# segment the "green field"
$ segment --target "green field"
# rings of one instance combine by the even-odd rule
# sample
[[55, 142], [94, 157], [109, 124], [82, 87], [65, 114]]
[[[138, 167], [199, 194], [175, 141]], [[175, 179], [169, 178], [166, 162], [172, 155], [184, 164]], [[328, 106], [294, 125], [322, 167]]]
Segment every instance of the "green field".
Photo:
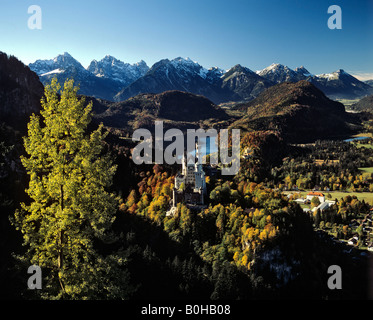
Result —
[[355, 143], [355, 145], [357, 148], [361, 148], [364, 147], [368, 149], [373, 149], [373, 145], [369, 144]]
[[373, 167], [367, 167], [363, 168], [359, 168], [359, 170], [363, 171], [361, 172], [369, 173], [373, 173]]
[[355, 195], [359, 200], [363, 200], [368, 203], [371, 204], [373, 204], [373, 193], [369, 192], [348, 192], [330, 191], [332, 192], [327, 192], [323, 193], [326, 195], [329, 193], [332, 195], [332, 199], [336, 199], [334, 198], [340, 199], [345, 197], [348, 195]]
[[[353, 192], [333, 191], [321, 191], [325, 196], [326, 200], [331, 200], [338, 199], [338, 200], [345, 197], [349, 195], [351, 196], [355, 195], [358, 199], [362, 201], [363, 200], [368, 203], [372, 205], [373, 205], [373, 193], [369, 192]], [[301, 197], [305, 198], [307, 194], [310, 190], [308, 191], [302, 191], [298, 192], [294, 191], [290, 193], [300, 193]], [[332, 197], [330, 198], [326, 197], [329, 193]], [[372, 169], [373, 171], [373, 168], [368, 168]]]
[[347, 109], [352, 105], [358, 102], [359, 101], [361, 100], [359, 99], [335, 99], [339, 102], [343, 104], [344, 104], [344, 105]]

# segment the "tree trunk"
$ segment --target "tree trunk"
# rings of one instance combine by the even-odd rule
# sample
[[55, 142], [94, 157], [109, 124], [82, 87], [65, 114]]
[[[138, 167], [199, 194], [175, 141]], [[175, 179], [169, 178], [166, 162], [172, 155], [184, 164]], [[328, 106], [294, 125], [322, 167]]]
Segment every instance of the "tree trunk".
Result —
[[[59, 245], [58, 254], [58, 272], [60, 272], [62, 270], [63, 266], [63, 252], [64, 234], [64, 230], [60, 230], [59, 235], [59, 240], [58, 247]], [[60, 188], [60, 195], [61, 193], [60, 201], [60, 205], [61, 213], [63, 212], [64, 206], [64, 200], [63, 185], [61, 185]], [[62, 281], [59, 275], [58, 276], [60, 285], [63, 291], [65, 291], [64, 288]]]

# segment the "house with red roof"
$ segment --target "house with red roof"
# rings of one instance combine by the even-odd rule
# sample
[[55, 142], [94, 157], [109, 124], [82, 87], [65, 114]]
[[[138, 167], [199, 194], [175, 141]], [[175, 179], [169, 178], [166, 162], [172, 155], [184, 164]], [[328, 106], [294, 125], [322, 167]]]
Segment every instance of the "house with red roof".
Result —
[[325, 197], [323, 193], [316, 191], [309, 191], [311, 192], [307, 193], [306, 199], [308, 200], [312, 200], [315, 196], [316, 197], [319, 199], [320, 203], [321, 203], [325, 202]]

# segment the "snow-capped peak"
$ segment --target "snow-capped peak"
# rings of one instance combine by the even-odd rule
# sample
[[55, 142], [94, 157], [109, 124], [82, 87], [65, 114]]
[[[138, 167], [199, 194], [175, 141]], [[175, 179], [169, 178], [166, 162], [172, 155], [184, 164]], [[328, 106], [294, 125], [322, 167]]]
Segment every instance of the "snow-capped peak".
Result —
[[59, 55], [52, 60], [61, 67], [62, 67], [62, 69], [66, 68], [72, 65], [79, 66], [81, 67], [81, 64], [68, 53], [66, 52], [63, 53], [65, 54]]
[[313, 76], [309, 71], [302, 66], [293, 70], [287, 66], [277, 63], [273, 63], [268, 67], [263, 69], [256, 72], [258, 75], [276, 83], [289, 82], [296, 82], [300, 80], [304, 80], [308, 78]]
[[274, 63], [269, 66], [261, 70], [257, 71], [257, 74], [261, 75], [261, 76], [266, 74], [273, 73], [285, 72], [289, 73], [293, 71], [288, 67], [284, 65], [278, 63]]
[[145, 74], [149, 69], [146, 63], [142, 59], [140, 62], [133, 64], [125, 63], [121, 61], [110, 55], [106, 55], [104, 58], [99, 61], [93, 59], [87, 69], [88, 71], [92, 72], [95, 76], [99, 77], [110, 78], [117, 81], [121, 82], [125, 85], [136, 80]]
[[342, 76], [346, 76], [353, 77], [348, 73], [343, 70], [344, 69], [340, 69], [331, 73], [326, 73], [317, 75], [318, 78], [320, 78], [328, 80], [334, 80], [338, 79]]
[[264, 69], [270, 70], [283, 69], [285, 66], [279, 63], [273, 63], [268, 67]]
[[178, 57], [174, 59], [169, 62], [176, 68], [182, 68], [186, 69], [190, 68], [194, 69], [195, 68], [202, 68], [198, 63], [198, 62], [192, 60], [188, 57], [186, 58]]
[[198, 62], [194, 61], [188, 57], [186, 58], [178, 57], [168, 62], [172, 65], [171, 66], [175, 68], [177, 72], [181, 75], [185, 75], [196, 74], [205, 79], [206, 79], [208, 72], [208, 70], [201, 66]]
[[62, 53], [64, 54], [59, 55], [52, 59], [41, 60], [37, 60], [33, 63], [29, 64], [30, 69], [40, 75], [46, 74], [55, 71], [55, 73], [59, 73], [69, 68], [70, 67], [74, 67], [78, 69], [84, 69], [82, 65], [67, 52]]
[[218, 75], [220, 77], [222, 77], [226, 72], [226, 71], [220, 68], [215, 66], [216, 67], [212, 67], [208, 69], [208, 72], [211, 73]]
[[309, 72], [304, 66], [300, 66], [302, 67], [297, 67], [294, 71], [306, 77], [310, 77], [315, 76]]

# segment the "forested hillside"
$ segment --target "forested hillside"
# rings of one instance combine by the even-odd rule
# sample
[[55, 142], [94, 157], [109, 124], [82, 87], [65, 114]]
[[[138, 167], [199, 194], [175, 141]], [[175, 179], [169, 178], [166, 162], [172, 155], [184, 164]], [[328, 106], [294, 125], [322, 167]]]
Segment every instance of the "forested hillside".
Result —
[[[0, 148], [1, 265], [3, 297], [22, 299], [214, 299], [245, 299], [292, 298], [333, 299], [366, 298], [368, 294], [367, 270], [369, 259], [367, 248], [362, 239], [370, 239], [363, 221], [368, 222], [372, 204], [371, 198], [361, 198], [373, 191], [372, 168], [372, 125], [368, 114], [347, 116], [342, 104], [330, 100], [311, 84], [304, 82], [273, 86], [249, 104], [239, 105], [230, 110], [221, 108], [202, 96], [176, 91], [153, 94], [142, 94], [123, 102], [115, 103], [79, 95], [72, 81], [60, 86], [55, 82], [45, 87], [44, 98], [40, 100], [40, 84], [28, 68], [20, 68], [16, 60], [3, 57], [4, 68], [0, 69], [1, 79], [8, 79], [5, 95], [8, 104], [1, 110], [9, 115], [9, 106], [19, 107], [16, 123], [7, 117], [2, 118]], [[132, 130], [142, 127], [153, 129], [155, 119], [167, 122], [166, 127], [187, 128], [241, 128], [240, 171], [233, 176], [221, 176], [221, 165], [204, 164], [207, 188], [203, 206], [194, 206], [184, 201], [178, 203], [174, 212], [170, 214], [176, 175], [180, 172], [180, 165], [145, 164], [136, 165], [131, 157], [135, 143], [131, 139]], [[296, 201], [312, 189], [323, 192], [327, 199], [335, 202], [326, 210], [308, 211]], [[26, 289], [27, 269], [30, 264], [42, 265], [45, 288], [40, 292]], [[342, 291], [331, 291], [327, 285], [329, 265], [340, 265], [345, 276]], [[344, 135], [351, 129], [351, 122], [366, 135], [365, 139], [350, 141], [328, 139], [330, 133]], [[6, 68], [13, 64], [25, 73], [26, 84], [19, 80], [10, 82], [12, 73]], [[354, 235], [361, 237], [355, 245], [349, 246], [346, 242]], [[324, 139], [305, 144], [311, 137]], [[316, 208], [316, 200], [312, 199], [310, 209]], [[313, 128], [318, 125], [325, 124], [324, 128]]]

